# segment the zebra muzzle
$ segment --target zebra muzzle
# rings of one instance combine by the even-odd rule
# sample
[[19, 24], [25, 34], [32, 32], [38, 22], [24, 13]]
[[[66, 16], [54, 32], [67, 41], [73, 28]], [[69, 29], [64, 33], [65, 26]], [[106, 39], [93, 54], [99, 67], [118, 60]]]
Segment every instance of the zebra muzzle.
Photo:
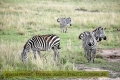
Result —
[[108, 38], [106, 36], [102, 39], [106, 40]]
[[101, 39], [103, 38], [99, 38], [99, 41], [103, 40]]
[[88, 45], [91, 46], [93, 45], [89, 42]]

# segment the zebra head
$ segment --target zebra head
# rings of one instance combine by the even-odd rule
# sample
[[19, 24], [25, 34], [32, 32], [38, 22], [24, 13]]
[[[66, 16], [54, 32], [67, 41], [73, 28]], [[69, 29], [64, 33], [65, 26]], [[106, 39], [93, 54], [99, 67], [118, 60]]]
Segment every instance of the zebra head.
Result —
[[66, 18], [66, 23], [70, 25], [71, 27], [72, 25], [72, 21], [70, 17], [68, 18]]
[[97, 41], [98, 42], [102, 40], [102, 39], [105, 40], [107, 39], [106, 35], [104, 30], [107, 28], [99, 27], [95, 29], [92, 33], [95, 37]]
[[22, 62], [25, 62], [27, 58], [27, 55], [28, 51], [24, 49], [22, 53], [21, 54]]
[[85, 38], [88, 37], [90, 33], [89, 31], [86, 31], [84, 32], [79, 35], [79, 39], [83, 40], [87, 39]]
[[79, 39], [80, 39], [84, 42], [88, 42], [86, 44], [90, 46], [92, 46], [94, 42], [94, 38], [95, 39], [91, 32], [87, 31], [84, 32], [79, 35]]

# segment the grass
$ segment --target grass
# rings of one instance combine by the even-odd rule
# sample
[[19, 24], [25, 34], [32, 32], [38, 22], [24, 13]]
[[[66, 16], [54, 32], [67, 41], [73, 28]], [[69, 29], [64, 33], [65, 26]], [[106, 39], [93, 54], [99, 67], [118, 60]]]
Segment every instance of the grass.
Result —
[[[103, 49], [116, 48], [120, 48], [120, 32], [115, 30], [120, 29], [120, 8], [119, 10], [120, 5], [120, 1], [118, 0], [90, 0], [92, 1], [84, 0], [75, 0], [77, 1], [71, 0], [56, 0], [52, 1], [52, 0], [47, 1], [43, 0], [0, 0], [0, 62], [0, 69], [1, 71], [10, 70], [16, 71], [17, 70], [77, 70], [74, 64], [85, 64], [88, 62], [87, 61], [84, 57], [84, 53], [81, 42], [78, 38], [79, 34], [87, 30], [92, 31], [96, 28], [100, 26], [102, 26], [106, 27], [106, 32], [107, 40], [105, 41], [100, 42], [98, 47]], [[37, 55], [37, 60], [34, 60], [32, 51], [28, 53], [29, 58], [28, 59], [27, 65], [23, 65], [21, 61], [21, 53], [24, 45], [26, 41], [34, 35], [38, 35], [39, 34], [41, 35], [46, 34], [55, 34], [59, 36], [61, 40], [61, 50], [59, 50], [61, 59], [60, 58], [61, 64], [60, 62], [59, 66], [55, 65], [53, 59], [53, 51], [49, 50], [51, 51], [42, 52], [42, 56], [41, 60]], [[120, 69], [119, 65], [115, 65], [118, 63], [109, 63], [105, 61], [99, 54], [95, 64], [87, 64], [87, 66], [94, 67], [98, 67], [106, 69], [115, 71], [119, 71]], [[71, 17], [72, 19], [73, 24], [68, 29], [68, 33], [61, 33], [57, 19], [60, 17]]]

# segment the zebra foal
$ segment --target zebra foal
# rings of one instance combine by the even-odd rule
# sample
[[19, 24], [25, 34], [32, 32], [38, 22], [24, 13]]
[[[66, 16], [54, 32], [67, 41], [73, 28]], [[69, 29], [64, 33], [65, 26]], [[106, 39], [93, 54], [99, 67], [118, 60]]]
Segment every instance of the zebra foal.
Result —
[[88, 63], [91, 61], [92, 58], [94, 64], [94, 59], [96, 55], [97, 45], [98, 45], [96, 40], [94, 36], [93, 36], [91, 32], [87, 31], [86, 31], [84, 32], [79, 35], [79, 39], [83, 40], [82, 41], [82, 45], [84, 49], [85, 55], [86, 59], [87, 57]]
[[[70, 17], [68, 18], [59, 18], [58, 17], [57, 22], [60, 23], [61, 32], [65, 33], [63, 32], [65, 32], [66, 33], [69, 25], [72, 26], [72, 21]], [[66, 30], [64, 31], [64, 27], [66, 27]]]
[[25, 62], [28, 56], [28, 52], [30, 51], [30, 48], [33, 52], [35, 60], [36, 58], [36, 51], [38, 53], [41, 58], [40, 53], [40, 51], [46, 51], [50, 49], [52, 49], [54, 52], [54, 60], [56, 61], [57, 58], [59, 58], [59, 54], [58, 49], [60, 49], [60, 38], [57, 36], [53, 34], [49, 34], [47, 35], [38, 35], [34, 36], [28, 40], [24, 46], [22, 53], [21, 52], [22, 61]]

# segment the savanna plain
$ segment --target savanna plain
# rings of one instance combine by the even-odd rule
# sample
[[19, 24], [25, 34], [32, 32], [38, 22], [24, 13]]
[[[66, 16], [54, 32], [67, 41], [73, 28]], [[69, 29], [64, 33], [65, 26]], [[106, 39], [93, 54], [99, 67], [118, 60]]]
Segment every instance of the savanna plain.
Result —
[[[120, 62], [113, 62], [108, 60], [98, 51], [96, 56], [95, 63], [88, 63], [86, 58], [84, 56], [84, 51], [82, 47], [82, 41], [78, 39], [78, 37], [82, 32], [87, 31], [92, 31], [99, 26], [106, 27], [105, 33], [106, 31], [107, 40], [104, 40], [98, 43], [98, 50], [108, 49], [120, 49], [120, 0], [0, 0], [0, 71], [21, 71], [30, 70], [35, 71], [33, 70], [39, 71], [43, 70], [47, 71], [60, 70], [84, 70], [85, 67], [90, 68], [97, 68], [105, 70], [108, 70], [116, 73], [116, 75], [109, 74], [111, 75], [109, 77], [113, 78], [120, 77]], [[60, 38], [60, 45], [61, 49], [59, 50], [60, 56], [60, 64], [55, 66], [54, 62], [54, 58], [53, 60], [54, 53], [52, 50], [46, 51], [42, 51], [41, 54], [41, 59], [37, 54], [37, 59], [35, 60], [33, 56], [34, 56], [32, 51], [31, 50], [28, 54], [28, 59], [26, 65], [23, 64], [21, 60], [21, 54], [24, 45], [28, 39], [35, 35], [44, 35], [47, 34], [55, 34], [59, 36]], [[57, 18], [61, 18], [62, 17], [70, 17], [72, 20], [72, 26], [68, 27], [68, 32], [66, 33], [61, 33], [60, 26], [58, 22], [57, 23]], [[79, 68], [78, 66], [82, 66], [81, 65], [83, 66]]]

